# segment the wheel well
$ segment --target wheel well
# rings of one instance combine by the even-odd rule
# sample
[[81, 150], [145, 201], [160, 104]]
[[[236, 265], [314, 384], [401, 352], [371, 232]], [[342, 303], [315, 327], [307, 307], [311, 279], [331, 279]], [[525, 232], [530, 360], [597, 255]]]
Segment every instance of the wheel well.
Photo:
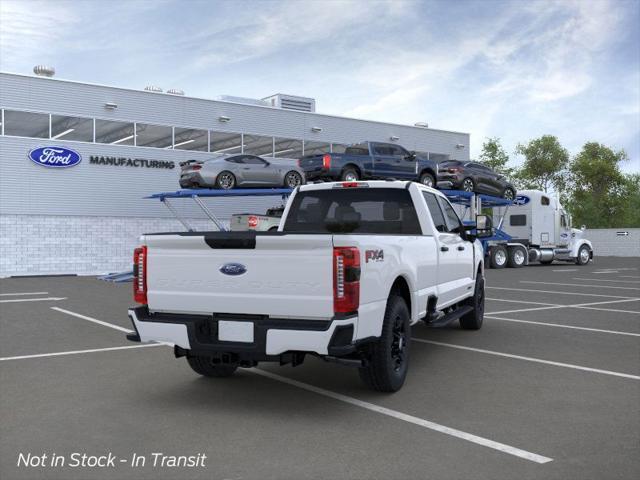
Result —
[[358, 173], [359, 177], [362, 177], [362, 174], [360, 169], [357, 165], [350, 163], [346, 165], [342, 168], [343, 173], [346, 169], [351, 168], [352, 168]]
[[421, 177], [424, 173], [428, 173], [432, 175], [435, 181], [436, 177], [436, 175], [434, 171], [430, 168], [424, 168], [421, 172], [420, 170], [420, 175]]
[[408, 285], [404, 277], [398, 277], [394, 282], [390, 291], [390, 295], [395, 293], [405, 300], [407, 306], [411, 315], [411, 293]]

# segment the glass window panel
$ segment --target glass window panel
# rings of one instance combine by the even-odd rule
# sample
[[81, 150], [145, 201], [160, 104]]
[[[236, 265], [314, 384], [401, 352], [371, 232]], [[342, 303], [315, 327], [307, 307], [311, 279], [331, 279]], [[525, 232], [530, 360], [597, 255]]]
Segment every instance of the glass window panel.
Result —
[[96, 119], [95, 123], [96, 133], [96, 137], [95, 141], [99, 143], [125, 145], [134, 145], [134, 123]]
[[72, 117], [57, 115], [52, 115], [51, 124], [51, 138], [54, 139], [68, 140], [88, 142], [93, 142], [93, 119], [89, 118]]
[[139, 146], [161, 148], [172, 147], [172, 129], [171, 127], [148, 124], [136, 123], [136, 145]]
[[330, 152], [331, 147], [330, 143], [324, 142], [308, 141], [304, 141], [304, 155], [314, 155], [328, 153]]
[[21, 136], [39, 138], [49, 138], [49, 115], [37, 113], [6, 110], [4, 112], [4, 134], [12, 136]]
[[174, 149], [187, 150], [204, 151], [204, 152], [208, 151], [208, 135], [206, 130], [189, 129], [176, 127], [175, 130]]
[[244, 153], [261, 156], [266, 156], [270, 157], [273, 156], [273, 138], [269, 137], [254, 135], [244, 134]]
[[241, 134], [234, 133], [216, 132], [213, 131], [210, 133], [211, 137], [211, 145], [210, 150], [212, 153], [233, 154], [237, 154], [241, 153], [242, 145], [242, 138]]
[[332, 144], [332, 153], [336, 153], [341, 154], [345, 153], [346, 149], [348, 146], [349, 145], [341, 144]]
[[274, 156], [280, 158], [285, 158], [298, 159], [303, 156], [303, 143], [301, 140], [281, 138], [274, 138], [275, 143], [275, 147]]

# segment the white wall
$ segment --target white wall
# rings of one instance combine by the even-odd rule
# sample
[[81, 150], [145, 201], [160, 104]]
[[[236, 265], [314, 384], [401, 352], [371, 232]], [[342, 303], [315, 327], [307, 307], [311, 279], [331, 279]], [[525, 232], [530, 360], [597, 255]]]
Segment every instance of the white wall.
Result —
[[[640, 262], [640, 228], [619, 228], [615, 229], [588, 229], [584, 237], [592, 242], [594, 249], [594, 257], [601, 256], [638, 257], [638, 262]], [[628, 235], [618, 235], [619, 232], [628, 232]]]

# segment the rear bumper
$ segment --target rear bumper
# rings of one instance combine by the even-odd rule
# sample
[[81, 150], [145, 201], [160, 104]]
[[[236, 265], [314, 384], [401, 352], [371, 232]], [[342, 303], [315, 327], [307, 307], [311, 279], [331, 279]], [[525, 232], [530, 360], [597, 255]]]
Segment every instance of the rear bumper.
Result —
[[208, 184], [199, 172], [193, 172], [191, 173], [182, 174], [179, 181], [181, 188], [189, 188], [195, 186], [207, 186]]
[[327, 179], [329, 180], [334, 179], [339, 179], [341, 171], [330, 168], [328, 169], [320, 167], [320, 168], [309, 169], [304, 171], [306, 181], [308, 182], [316, 180]]
[[[168, 342], [189, 351], [194, 355], [214, 355], [224, 353], [236, 354], [241, 360], [277, 360], [279, 356], [287, 352], [304, 352], [322, 355], [343, 356], [354, 352], [358, 344], [354, 337], [357, 330], [358, 314], [326, 320], [314, 320], [279, 318], [270, 318], [266, 316], [221, 314], [201, 315], [150, 313], [145, 305], [128, 310], [128, 315], [134, 326], [136, 332], [126, 335], [130, 341], [143, 342]], [[253, 342], [230, 341], [220, 338], [218, 324], [221, 320], [227, 322], [252, 323]]]

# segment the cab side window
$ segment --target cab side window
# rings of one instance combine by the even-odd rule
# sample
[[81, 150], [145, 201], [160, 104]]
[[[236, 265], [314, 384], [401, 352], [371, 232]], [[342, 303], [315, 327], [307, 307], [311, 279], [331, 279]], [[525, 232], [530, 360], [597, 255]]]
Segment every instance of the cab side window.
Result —
[[427, 192], [422, 192], [426, 202], [429, 211], [433, 220], [435, 227], [438, 232], [446, 233], [448, 230], [446, 222], [443, 213], [435, 195]]
[[457, 214], [448, 201], [443, 198], [438, 199], [444, 213], [445, 218], [448, 230], [448, 232], [453, 233], [460, 234], [464, 232], [464, 229], [460, 220]]

